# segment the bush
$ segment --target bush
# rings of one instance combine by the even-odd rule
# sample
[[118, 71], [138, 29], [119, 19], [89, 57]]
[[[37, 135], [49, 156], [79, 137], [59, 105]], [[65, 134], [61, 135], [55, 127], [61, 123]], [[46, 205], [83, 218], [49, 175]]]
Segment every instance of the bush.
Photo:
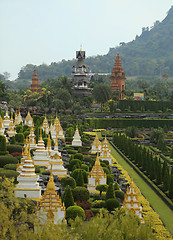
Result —
[[100, 208], [91, 208], [91, 212], [92, 211], [94, 215], [96, 215], [100, 212]]
[[73, 189], [72, 188], [72, 192], [74, 199], [75, 203], [77, 201], [87, 201], [89, 198], [89, 192], [87, 188], [83, 187], [77, 187]]
[[117, 182], [117, 180], [114, 185], [114, 190], [120, 190], [119, 185]]
[[109, 174], [110, 174], [110, 172], [108, 168], [107, 167], [103, 167], [104, 173]]
[[85, 219], [85, 213], [83, 209], [81, 207], [77, 206], [71, 206], [67, 208], [66, 211], [66, 218], [69, 223], [69, 221], [70, 219], [75, 220], [75, 219], [77, 216], [83, 218], [81, 219]]
[[105, 201], [101, 200], [95, 200], [92, 204], [92, 208], [104, 208], [105, 206]]
[[0, 135], [0, 155], [4, 155], [8, 154], [7, 148], [6, 145], [6, 140], [5, 136]]
[[103, 160], [103, 164], [104, 162], [108, 167], [109, 165], [109, 161], [107, 160]]
[[123, 202], [124, 200], [125, 195], [123, 191], [119, 190], [115, 190], [115, 194], [116, 198], [120, 198]]
[[84, 157], [82, 153], [76, 153], [74, 156], [75, 159], [78, 159], [82, 161], [84, 160]]
[[61, 184], [64, 188], [65, 187], [68, 185], [72, 188], [74, 189], [76, 187], [76, 183], [74, 178], [72, 177], [65, 177], [67, 178], [62, 178], [61, 180]]
[[85, 210], [89, 210], [91, 207], [91, 203], [87, 201], [77, 201], [76, 204], [81, 207]]
[[71, 174], [71, 175], [77, 182], [78, 176], [81, 170], [83, 176], [84, 182], [85, 183], [87, 184], [88, 182], [88, 174], [85, 170], [81, 169], [75, 169]]
[[89, 167], [85, 164], [81, 164], [81, 169], [86, 170], [84, 171], [89, 172]]
[[68, 154], [73, 154], [77, 153], [77, 150], [69, 149], [67, 149]]
[[4, 156], [0, 156], [0, 168], [2, 168], [7, 164], [17, 164], [18, 162], [17, 158], [14, 157], [10, 155], [6, 155]]
[[35, 165], [35, 173], [40, 173], [40, 166]]
[[85, 154], [84, 159], [84, 161], [87, 162], [91, 163], [90, 162], [92, 161], [92, 157], [90, 156], [86, 156]]
[[81, 161], [78, 159], [72, 159], [69, 163], [69, 171], [72, 171], [74, 166], [77, 165], [80, 167], [81, 165]]
[[107, 200], [106, 199], [105, 205], [107, 209], [109, 212], [114, 211], [114, 209], [120, 207], [120, 204], [118, 200], [114, 198], [111, 199], [111, 198]]
[[65, 141], [68, 142], [72, 142], [73, 138], [74, 137], [65, 137]]
[[110, 183], [107, 190], [106, 195], [106, 200], [110, 199], [114, 199], [115, 197], [115, 195], [113, 183]]
[[17, 152], [22, 153], [22, 146], [18, 145], [10, 144], [11, 145], [7, 145], [7, 150], [10, 152], [8, 153], [12, 153]]
[[5, 166], [4, 164], [4, 169], [6, 169], [16, 171], [17, 167], [17, 164], [6, 164]]
[[11, 136], [10, 143], [11, 144], [16, 144], [15, 136], [13, 136], [12, 138]]
[[108, 186], [109, 184], [114, 182], [114, 175], [112, 174], [107, 174], [107, 182]]
[[20, 143], [24, 143], [24, 134], [22, 133], [17, 133], [15, 136], [15, 138], [16, 142]]
[[17, 182], [17, 178], [19, 174], [18, 172], [11, 170], [3, 169], [1, 170], [0, 171], [0, 177], [14, 178], [15, 180], [15, 184]]
[[30, 133], [31, 132], [27, 130], [27, 131], [24, 132], [24, 137], [26, 138]]
[[93, 218], [94, 216], [94, 215], [92, 211], [90, 210], [84, 210], [85, 212], [85, 216], [86, 220], [90, 220], [92, 216]]
[[67, 188], [66, 186], [65, 191], [63, 195], [63, 201], [66, 208], [66, 209], [71, 206], [74, 206], [74, 200], [71, 189], [69, 185], [67, 185]]

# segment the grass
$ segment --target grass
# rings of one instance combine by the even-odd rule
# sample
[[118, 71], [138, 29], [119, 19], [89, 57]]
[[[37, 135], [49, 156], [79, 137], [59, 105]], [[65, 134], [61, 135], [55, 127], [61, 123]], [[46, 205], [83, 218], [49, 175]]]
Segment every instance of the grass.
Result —
[[[133, 177], [134, 181], [146, 198], [150, 203], [154, 209], [158, 214], [170, 232], [173, 234], [173, 212], [162, 200], [151, 188], [134, 170], [133, 173]], [[113, 156], [124, 169], [129, 173], [131, 172], [131, 168], [129, 164], [120, 156], [114, 148], [110, 145], [111, 152]]]

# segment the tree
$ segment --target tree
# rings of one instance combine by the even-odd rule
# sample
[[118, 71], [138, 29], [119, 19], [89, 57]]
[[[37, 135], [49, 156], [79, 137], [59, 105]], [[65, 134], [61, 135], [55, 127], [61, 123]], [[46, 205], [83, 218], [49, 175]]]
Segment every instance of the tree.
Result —
[[111, 182], [108, 187], [107, 189], [106, 196], [106, 200], [115, 198], [115, 195], [113, 183]]
[[5, 155], [9, 153], [7, 150], [6, 141], [6, 140], [5, 136], [1, 135], [0, 136], [0, 155]]
[[78, 176], [76, 180], [76, 185], [82, 187], [84, 187], [84, 180], [82, 172], [82, 170], [80, 170]]
[[73, 206], [74, 204], [74, 200], [71, 189], [69, 185], [67, 185], [67, 186], [64, 193], [63, 197], [63, 201], [65, 205], [66, 209], [70, 206]]
[[106, 84], [98, 84], [100, 85], [96, 85], [93, 90], [93, 96], [96, 101], [97, 102], [101, 104], [101, 113], [102, 111], [102, 106], [110, 99], [111, 95], [111, 90], [110, 86], [109, 86]]
[[100, 191], [100, 198], [101, 200], [101, 196], [102, 192], [106, 192], [108, 187], [108, 185], [106, 184], [100, 184], [96, 186], [96, 190]]
[[173, 199], [173, 174], [171, 174], [171, 177], [169, 189], [169, 195], [170, 199]]

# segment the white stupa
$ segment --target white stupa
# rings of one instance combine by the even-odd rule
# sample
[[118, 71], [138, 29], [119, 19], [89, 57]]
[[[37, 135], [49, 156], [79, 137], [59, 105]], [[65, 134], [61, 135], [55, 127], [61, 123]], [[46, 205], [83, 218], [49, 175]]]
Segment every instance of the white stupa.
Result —
[[37, 147], [36, 141], [35, 139], [34, 128], [34, 127], [33, 124], [30, 130], [29, 139], [30, 148], [33, 149]]
[[51, 172], [48, 184], [46, 190], [42, 196], [40, 202], [38, 202], [37, 209], [37, 215], [39, 219], [41, 225], [42, 225], [46, 224], [48, 220], [55, 224], [59, 224], [66, 223], [65, 216], [65, 207], [63, 203], [62, 205], [61, 199], [55, 190], [55, 186], [53, 178], [52, 169]]
[[42, 128], [46, 133], [47, 135], [49, 132], [49, 126], [48, 121], [45, 113], [45, 118], [43, 122]]
[[50, 135], [49, 133], [47, 144], [46, 151], [47, 149], [48, 154], [52, 151], [51, 142]]
[[79, 134], [78, 127], [78, 125], [77, 125], [75, 133], [73, 137], [72, 146], [82, 146], [82, 143], [81, 138]]
[[4, 126], [4, 122], [0, 114], [0, 135], [4, 135], [5, 127]]
[[54, 126], [56, 133], [58, 139], [65, 139], [63, 130], [60, 123], [59, 119], [57, 118], [57, 114], [56, 117], [54, 121]]
[[25, 144], [25, 148], [24, 152], [22, 147], [22, 156], [20, 164], [18, 165], [16, 171], [20, 173], [21, 173], [22, 169], [26, 159], [27, 159], [28, 153], [27, 141], [28, 141], [26, 137]]
[[10, 118], [8, 114], [8, 109], [6, 106], [6, 113], [4, 117], [4, 128], [8, 128], [8, 127], [10, 123]]
[[17, 179], [19, 183], [18, 183], [16, 188], [15, 189], [15, 195], [16, 197], [27, 198], [35, 200], [39, 200], [41, 196], [41, 187], [40, 187], [38, 182], [37, 181], [39, 177], [35, 174], [35, 168], [32, 160], [30, 154], [30, 150], [29, 148], [27, 158], [25, 161], [21, 172]]
[[40, 132], [40, 139], [38, 141], [36, 150], [35, 150], [33, 159], [34, 161], [34, 165], [43, 166], [44, 166], [48, 167], [49, 165], [49, 155], [46, 149], [45, 148], [44, 142], [42, 138], [41, 131]]
[[105, 138], [103, 142], [102, 141], [102, 146], [100, 155], [100, 159], [103, 160], [108, 160], [110, 165], [112, 165], [112, 160], [111, 151], [109, 147], [109, 144], [107, 140], [106, 136], [105, 134]]
[[64, 177], [67, 177], [67, 170], [64, 168], [61, 154], [58, 150], [58, 147], [57, 140], [56, 140], [54, 148], [55, 149], [50, 152], [50, 162], [49, 162], [50, 164], [48, 168], [48, 170], [50, 170], [52, 165], [52, 169], [53, 175], [55, 175], [59, 177], [57, 178], [61, 178], [60, 179]]
[[8, 127], [7, 133], [9, 137], [12, 137], [16, 135], [15, 127], [13, 123], [12, 113], [11, 116], [10, 123]]
[[20, 109], [19, 107], [19, 112], [17, 115], [17, 111], [16, 109], [15, 116], [15, 120], [14, 124], [17, 125], [21, 123], [22, 122], [23, 124], [23, 121], [20, 113]]
[[26, 126], [27, 125], [30, 127], [34, 126], [33, 125], [33, 119], [30, 114], [29, 110], [28, 109], [28, 113], [26, 117], [24, 122]]

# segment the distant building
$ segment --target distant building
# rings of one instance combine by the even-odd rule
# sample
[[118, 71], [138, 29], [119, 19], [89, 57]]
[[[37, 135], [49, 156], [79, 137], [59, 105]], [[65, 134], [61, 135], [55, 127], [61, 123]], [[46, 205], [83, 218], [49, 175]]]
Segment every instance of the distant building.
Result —
[[32, 80], [31, 89], [32, 92], [37, 91], [38, 91], [40, 87], [39, 87], [37, 73], [35, 69], [34, 71]]
[[79, 50], [81, 51], [76, 51], [76, 56], [77, 62], [73, 65], [73, 69], [72, 73], [73, 75], [72, 79], [73, 89], [73, 94], [80, 97], [83, 96], [87, 96], [91, 95], [91, 89], [87, 87], [90, 81], [88, 77], [87, 76], [89, 68], [88, 67], [85, 63], [84, 61], [85, 57], [85, 51]]
[[122, 67], [121, 63], [121, 59], [119, 55], [120, 54], [117, 54], [114, 67], [112, 71], [112, 75], [110, 77], [111, 82], [111, 86], [112, 92], [119, 91], [120, 93], [120, 97], [119, 97], [122, 101], [123, 97], [122, 90], [125, 90], [125, 74]]

